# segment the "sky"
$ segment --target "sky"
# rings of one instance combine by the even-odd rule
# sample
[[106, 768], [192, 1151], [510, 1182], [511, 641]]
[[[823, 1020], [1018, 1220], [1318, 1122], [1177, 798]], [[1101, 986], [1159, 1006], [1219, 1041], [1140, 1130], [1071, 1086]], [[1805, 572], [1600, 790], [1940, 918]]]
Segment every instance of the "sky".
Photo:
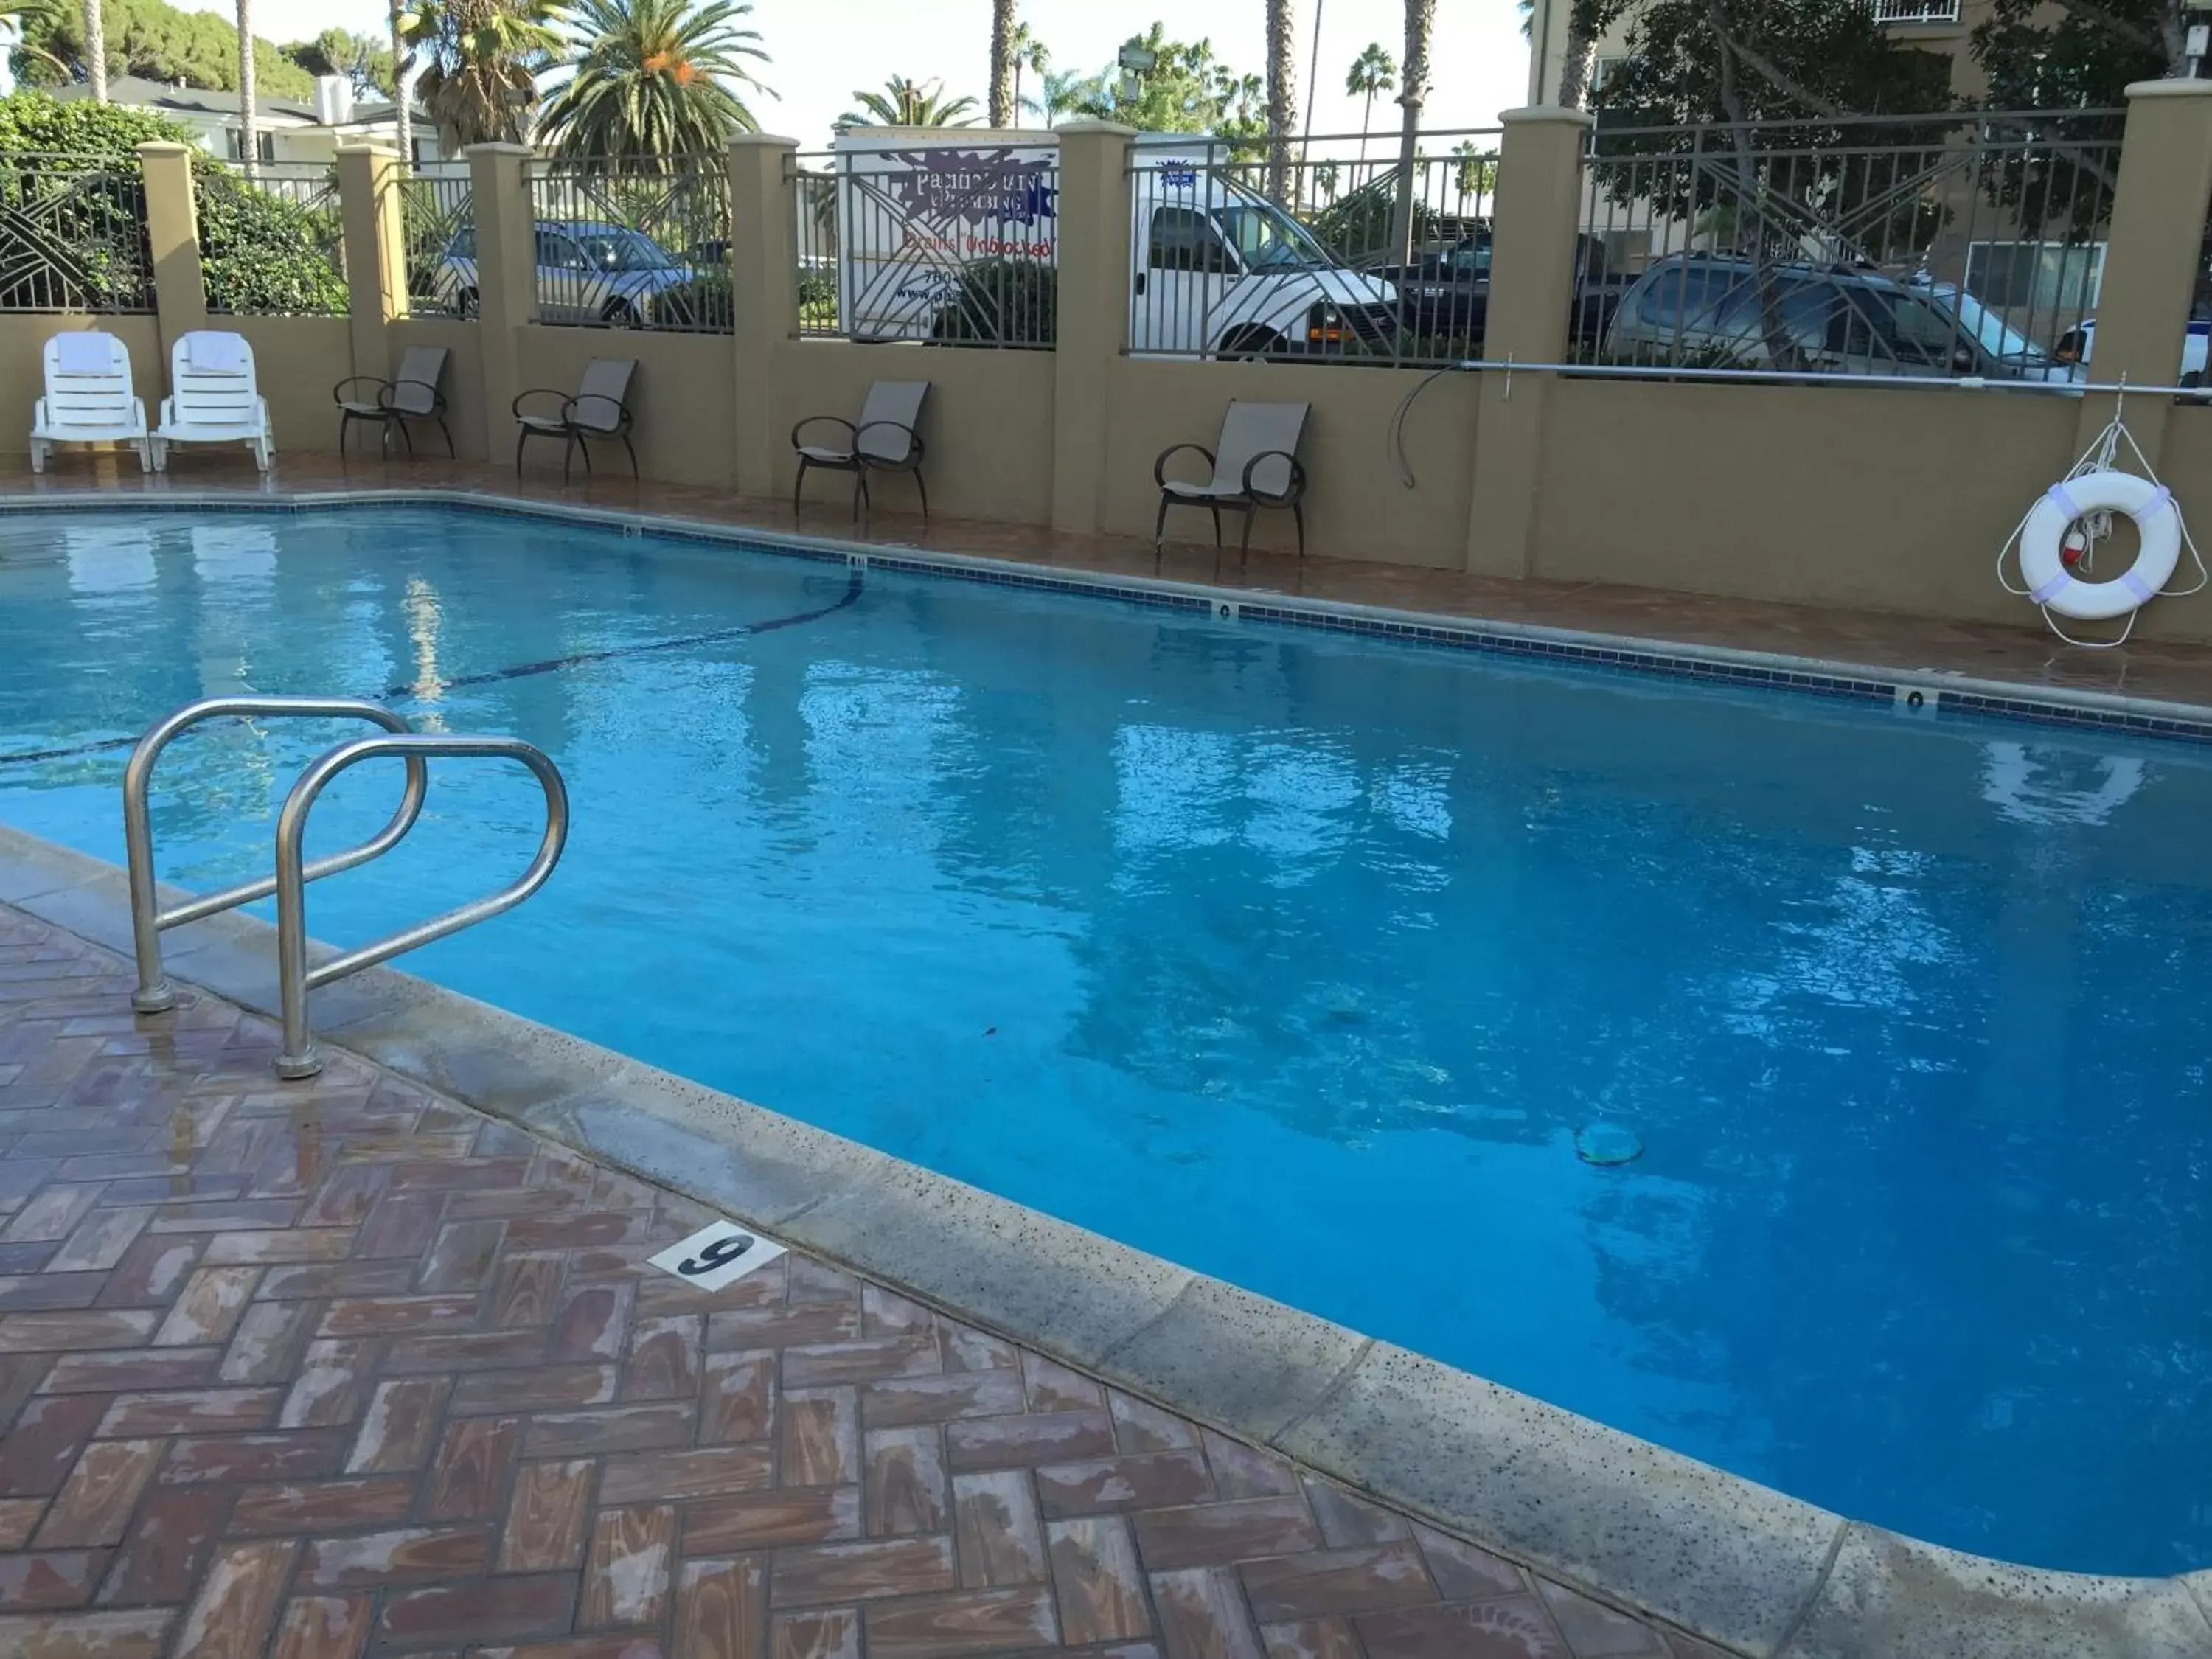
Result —
[[[949, 94], [984, 97], [988, 74], [990, 0], [755, 0], [752, 20], [772, 60], [758, 72], [780, 97], [748, 97], [764, 130], [796, 138], [810, 149], [827, 144], [831, 123], [851, 105], [854, 88], [879, 87], [890, 75], [943, 81]], [[1174, 40], [1210, 39], [1221, 59], [1242, 73], [1264, 70], [1264, 9], [1258, 0], [1025, 0], [1021, 15], [1051, 50], [1054, 68], [1096, 71], [1109, 64], [1122, 40], [1163, 20]], [[1493, 125], [1498, 111], [1524, 103], [1528, 54], [1514, 0], [1447, 0], [1437, 8], [1431, 89], [1422, 125], [1431, 130]], [[1376, 0], [1321, 0], [1320, 100], [1314, 106], [1314, 133], [1358, 133], [1362, 104], [1342, 89], [1351, 60], [1372, 40], [1396, 58], [1402, 48], [1402, 7]], [[309, 38], [332, 26], [381, 33], [386, 26], [384, 0], [255, 0], [256, 33], [275, 41]], [[1312, 51], [1315, 0], [1297, 0], [1299, 76], [1303, 94]], [[227, 0], [175, 0], [187, 9], [235, 15]], [[1395, 128], [1396, 106], [1376, 103], [1374, 130]]]

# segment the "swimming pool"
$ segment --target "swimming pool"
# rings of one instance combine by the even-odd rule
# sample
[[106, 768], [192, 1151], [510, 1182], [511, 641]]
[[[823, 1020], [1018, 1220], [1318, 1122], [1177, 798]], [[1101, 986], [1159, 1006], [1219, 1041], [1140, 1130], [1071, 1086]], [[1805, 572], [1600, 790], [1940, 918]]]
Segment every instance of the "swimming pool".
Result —
[[[424, 727], [520, 733], [552, 751], [568, 775], [576, 825], [562, 871], [528, 906], [407, 959], [441, 981], [1855, 1516], [1947, 1544], [2045, 1565], [2154, 1574], [2212, 1562], [2212, 1272], [2205, 1249], [2212, 757], [2193, 748], [1540, 665], [478, 513], [391, 506], [291, 514], [84, 513], [0, 519], [0, 819], [118, 860], [120, 741], [186, 698], [227, 692], [386, 694]], [[483, 890], [526, 860], [542, 808], [520, 771], [450, 767], [400, 853], [310, 890], [313, 930], [353, 943]], [[165, 876], [204, 888], [266, 867], [275, 803], [301, 763], [347, 728], [209, 727], [173, 746], [154, 811]], [[397, 786], [362, 768], [333, 787], [314, 839], [332, 848], [380, 823]], [[1577, 1158], [1574, 1132], [1596, 1121], [1631, 1127], [1644, 1155], [1603, 1169]]]

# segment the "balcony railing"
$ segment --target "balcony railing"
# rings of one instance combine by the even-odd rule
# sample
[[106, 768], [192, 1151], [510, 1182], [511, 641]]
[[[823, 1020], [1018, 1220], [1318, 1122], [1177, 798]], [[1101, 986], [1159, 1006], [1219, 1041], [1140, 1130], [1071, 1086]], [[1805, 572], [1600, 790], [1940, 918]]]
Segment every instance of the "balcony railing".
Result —
[[1885, 23], [1911, 23], [1922, 24], [1955, 23], [1960, 20], [1960, 0], [1874, 0], [1876, 21]]

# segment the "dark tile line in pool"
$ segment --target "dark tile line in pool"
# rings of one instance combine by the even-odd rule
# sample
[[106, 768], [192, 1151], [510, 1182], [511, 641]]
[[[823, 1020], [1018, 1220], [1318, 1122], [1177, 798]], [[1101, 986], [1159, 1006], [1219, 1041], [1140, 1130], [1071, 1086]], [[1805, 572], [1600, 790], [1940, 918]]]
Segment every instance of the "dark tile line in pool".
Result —
[[[176, 496], [115, 501], [111, 510], [223, 514], [362, 513], [395, 506], [424, 506], [519, 520], [587, 524], [635, 538], [728, 546], [763, 554], [948, 578], [988, 585], [1071, 593], [1169, 610], [1214, 613], [1296, 628], [1349, 633], [1497, 654], [1551, 659], [1639, 673], [1753, 685], [1864, 701], [1893, 702], [1903, 690], [1923, 689], [1937, 699], [1937, 714], [2119, 732], [2212, 744], [2212, 723], [1910, 683], [1859, 678], [1685, 654], [1670, 654], [1446, 624], [1414, 623], [1351, 611], [1257, 604], [1234, 595], [1214, 598], [1170, 589], [990, 567], [988, 563], [884, 552], [873, 548], [763, 538], [757, 531], [636, 517], [560, 503], [532, 503], [454, 495], [442, 491], [398, 489], [380, 498], [306, 500]], [[0, 497], [0, 514], [51, 512], [86, 502]]]

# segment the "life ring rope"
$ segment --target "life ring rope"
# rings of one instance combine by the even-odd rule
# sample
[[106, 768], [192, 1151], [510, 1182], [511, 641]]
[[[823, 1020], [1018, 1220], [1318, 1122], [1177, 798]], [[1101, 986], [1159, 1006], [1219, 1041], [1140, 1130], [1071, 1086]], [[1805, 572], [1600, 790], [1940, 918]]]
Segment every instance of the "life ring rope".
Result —
[[[2128, 641], [2142, 606], [2157, 596], [2182, 597], [2203, 590], [2212, 580], [2172, 490], [2162, 483], [2124, 422], [2117, 403], [2113, 418], [2065, 476], [2033, 501], [2001, 550], [1996, 564], [1999, 581], [2006, 591], [2037, 604], [2051, 631], [2065, 643], [2089, 649], [2113, 648]], [[2089, 570], [2096, 542], [2110, 533], [2112, 515], [2118, 510], [2134, 519], [2143, 535], [2143, 550], [2133, 565], [2107, 583], [2084, 583], [2075, 572]], [[2069, 634], [2053, 615], [2054, 608], [2090, 619], [2126, 612], [2126, 624], [2118, 638], [2108, 641], [2080, 640]], [[2070, 569], [2060, 550], [2069, 531], [2087, 524], [2088, 547]], [[2183, 547], [2197, 568], [2196, 583], [2182, 590], [2167, 587]], [[2006, 569], [2007, 560], [2018, 555], [2022, 584], [2015, 586]], [[2140, 473], [2125, 472], [2118, 465], [2124, 442]], [[2033, 528], [2052, 544], [2032, 553], [2027, 540]], [[2028, 568], [2032, 558], [2049, 570], [2037, 580]], [[2061, 603], [2069, 598], [2094, 601], [2079, 609]], [[2155, 582], [2142, 574], [2146, 563], [2158, 574]]]

